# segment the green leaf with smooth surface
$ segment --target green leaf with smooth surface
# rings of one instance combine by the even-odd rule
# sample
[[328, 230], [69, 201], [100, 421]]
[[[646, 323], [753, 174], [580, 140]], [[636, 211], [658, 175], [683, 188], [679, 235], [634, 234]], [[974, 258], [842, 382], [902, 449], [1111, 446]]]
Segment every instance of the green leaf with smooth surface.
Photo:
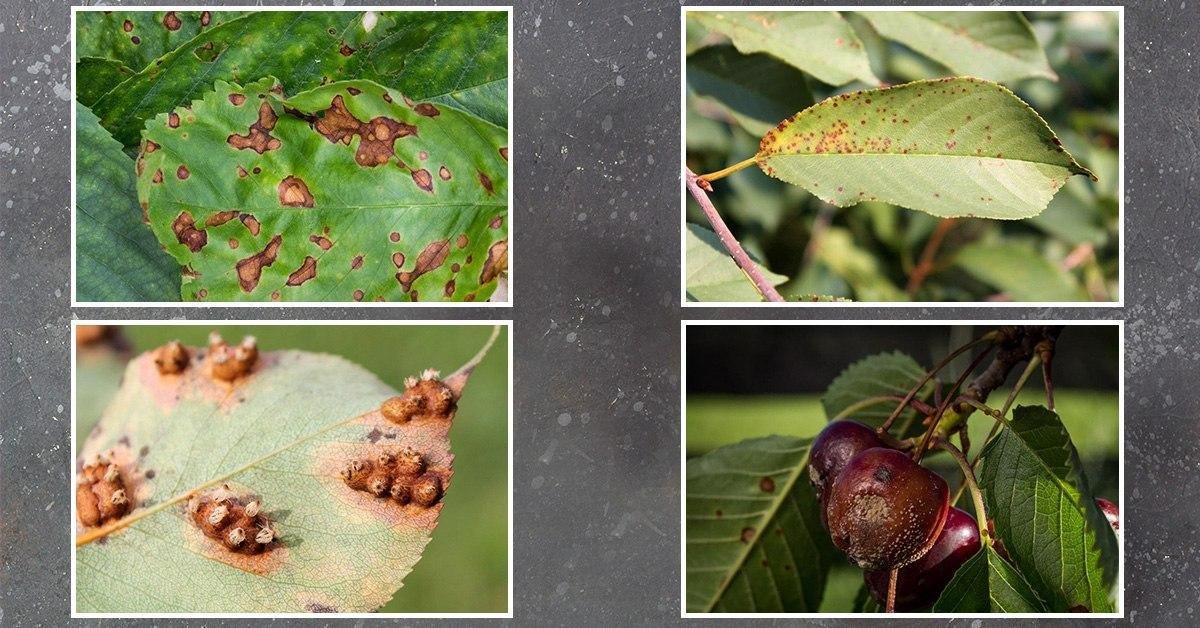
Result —
[[1025, 579], [991, 547], [983, 548], [960, 567], [932, 608], [933, 613], [1028, 613], [1045, 612], [1045, 607]]
[[117, 61], [111, 59], [92, 57], [84, 57], [77, 62], [75, 68], [75, 98], [78, 103], [90, 107], [100, 98], [116, 86], [134, 74], [134, 71]]
[[742, 55], [733, 46], [722, 45], [703, 48], [687, 57], [687, 84], [694, 94], [716, 100], [748, 132], [760, 136], [785, 118], [811, 105], [813, 101], [804, 73], [764, 53]]
[[122, 152], [122, 147], [100, 125], [90, 110], [77, 103], [75, 107], [77, 135], [76, 192], [76, 300], [81, 301], [163, 301], [178, 300], [179, 268], [162, 249], [141, 220], [136, 201], [136, 184], [133, 161]]
[[[827, 418], [831, 420], [852, 405], [873, 397], [888, 396], [904, 396], [924, 378], [926, 371], [913, 358], [899, 351], [892, 351], [869, 356], [853, 363], [840, 373], [827, 388], [821, 400]], [[889, 416], [898, 404], [898, 400], [873, 405], [853, 412], [847, 418], [874, 425], [878, 425]], [[917, 394], [916, 399], [924, 399], [932, 389], [932, 384], [928, 383]], [[913, 414], [913, 410], [905, 410], [900, 417], [906, 418]]]
[[245, 14], [244, 12], [218, 11], [127, 11], [90, 10], [76, 12], [75, 55], [81, 62], [85, 56], [111, 59], [135, 70], [141, 70], [158, 58], [172, 51], [202, 32]]
[[740, 52], [748, 54], [766, 52], [828, 84], [838, 86], [857, 80], [873, 85], [880, 83], [870, 69], [870, 63], [862, 43], [848, 22], [839, 13], [822, 11], [804, 11], [720, 12], [693, 10], [687, 12], [687, 19], [701, 24], [728, 37]]
[[117, 392], [121, 382], [121, 377], [129, 360], [128, 352], [104, 343], [93, 344], [76, 349], [74, 405], [75, 421], [74, 442], [81, 443], [86, 439], [100, 419], [104, 410]]
[[[264, 352], [252, 372], [230, 384], [213, 380], [201, 349], [194, 347], [190, 364], [181, 375], [160, 375], [149, 352], [134, 359], [125, 371], [123, 384], [92, 435], [78, 453], [82, 460], [103, 452], [120, 467], [134, 506], [122, 527], [76, 549], [76, 605], [80, 612], [365, 612], [388, 601], [418, 561], [436, 526], [443, 502], [428, 508], [379, 500], [346, 487], [339, 474], [348, 462], [410, 447], [423, 455], [449, 492], [453, 492], [449, 421], [422, 418], [398, 427], [377, 412], [382, 401], [398, 393], [369, 372], [341, 357], [296, 351]], [[232, 553], [197, 529], [185, 509], [190, 495], [224, 483], [240, 494], [253, 494], [278, 530], [278, 545], [253, 556]]]
[[246, 15], [211, 29], [160, 58], [97, 102], [94, 109], [106, 128], [127, 147], [137, 144], [142, 126], [152, 117], [201, 97], [218, 79], [245, 84], [269, 75], [278, 78], [290, 95], [330, 82], [349, 79], [364, 79], [382, 83], [415, 100], [449, 103], [505, 126], [508, 115], [496, 116], [506, 105], [507, 75], [507, 18], [504, 12], [381, 12], [369, 32], [364, 25], [364, 14], [350, 11], [300, 12], [263, 11]]
[[728, 446], [687, 462], [685, 555], [686, 567], [686, 610], [690, 612], [815, 612], [820, 604], [829, 568], [836, 555], [828, 536], [821, 525], [817, 502], [806, 474], [809, 440], [773, 435]]
[[901, 43], [949, 68], [955, 73], [1001, 82], [1008, 82], [1031, 77], [1057, 79], [1028, 21], [1019, 11], [978, 10], [973, 11], [866, 11], [861, 13], [881, 35]]
[[1002, 219], [1025, 218], [1039, 214], [1071, 175], [1091, 173], [1074, 160], [1040, 116], [1002, 85], [969, 78], [951, 78], [833, 96], [804, 111], [765, 135], [756, 159], [765, 173], [805, 188], [827, 202], [844, 208], [864, 200], [878, 200], [943, 217], [969, 216]]
[[[148, 122], [137, 168], [139, 200], [146, 204], [154, 233], [179, 264], [190, 269], [183, 282], [182, 299], [283, 301], [415, 300], [487, 300], [507, 266], [507, 135], [504, 129], [450, 107], [406, 102], [400, 94], [369, 81], [341, 81], [287, 98], [276, 96], [269, 78], [244, 88], [220, 82], [204, 99]], [[181, 221], [204, 235], [188, 243]], [[261, 127], [264, 119], [274, 125], [268, 131]]]
[[1015, 301], [1051, 302], [1088, 300], [1088, 296], [1073, 275], [1056, 266], [1030, 246], [1016, 242], [1006, 243], [974, 243], [963, 247], [955, 254], [954, 263], [977, 279], [995, 288]]
[[1090, 612], [1111, 612], [1115, 606], [1110, 593], [1118, 572], [1118, 550], [1116, 538], [1095, 502], [1069, 434], [1056, 414], [1040, 406], [1019, 406], [1014, 410], [1012, 420], [983, 450], [979, 470], [979, 478], [990, 517], [994, 520], [997, 533], [1022, 573], [1047, 602], [1051, 611], [1064, 612], [1077, 607], [1087, 608]]
[[[762, 301], [762, 296], [749, 278], [725, 250], [716, 234], [697, 225], [688, 223], [686, 237], [686, 273], [685, 286], [689, 300], [708, 301]], [[787, 281], [786, 277], [772, 273], [760, 267], [766, 278], [774, 285]]]

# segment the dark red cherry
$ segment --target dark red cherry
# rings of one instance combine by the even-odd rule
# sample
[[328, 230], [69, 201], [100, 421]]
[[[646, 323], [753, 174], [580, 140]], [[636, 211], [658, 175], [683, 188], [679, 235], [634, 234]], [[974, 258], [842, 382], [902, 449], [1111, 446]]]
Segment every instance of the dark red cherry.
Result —
[[[932, 606], [960, 567], [981, 548], [979, 529], [975, 519], [967, 512], [957, 508], [950, 508], [945, 524], [932, 547], [921, 558], [899, 570], [896, 589], [895, 610], [901, 612], [921, 610]], [[885, 605], [890, 571], [864, 571], [864, 579], [874, 600], [881, 605]]]
[[1115, 532], [1120, 532], [1120, 521], [1119, 508], [1115, 503], [1103, 498], [1095, 498], [1095, 502], [1100, 509]]
[[885, 446], [872, 428], [852, 420], [839, 420], [830, 423], [820, 432], [810, 447], [809, 479], [819, 499], [823, 498], [829, 487], [849, 461], [855, 456], [865, 450]]
[[872, 448], [864, 451], [852, 458], [832, 484], [826, 497], [824, 511], [826, 522], [834, 545], [860, 567], [869, 570], [888, 570], [906, 565], [922, 557], [935, 542], [945, 522], [949, 508], [949, 492], [946, 482], [899, 451], [885, 448]]

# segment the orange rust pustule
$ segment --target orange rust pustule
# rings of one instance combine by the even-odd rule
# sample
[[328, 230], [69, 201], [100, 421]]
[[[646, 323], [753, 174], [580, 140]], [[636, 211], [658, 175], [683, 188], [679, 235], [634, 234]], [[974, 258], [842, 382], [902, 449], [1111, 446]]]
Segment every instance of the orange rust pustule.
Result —
[[427, 245], [418, 256], [413, 271], [399, 272], [395, 276], [405, 292], [409, 292], [414, 282], [422, 275], [437, 269], [445, 263], [450, 251], [450, 243], [448, 239], [433, 242]]
[[443, 493], [441, 476], [434, 472], [427, 472], [427, 462], [421, 454], [408, 447], [397, 451], [385, 451], [372, 458], [353, 460], [340, 473], [343, 482], [353, 490], [369, 493], [378, 499], [388, 499], [401, 505], [412, 504], [425, 508], [433, 507], [441, 498]]
[[[274, 129], [278, 118], [272, 107], [264, 100], [260, 105], [257, 122], [252, 123], [246, 135], [230, 134], [227, 139], [228, 144], [238, 150], [250, 149], [260, 154], [277, 149], [281, 146], [280, 140], [274, 137], [269, 132]], [[240, 95], [242, 103], [246, 97], [239, 94], [231, 94], [229, 99], [236, 105], [242, 104], [232, 98]]]
[[367, 167], [375, 167], [386, 163], [395, 155], [394, 140], [408, 136], [418, 135], [417, 126], [380, 116], [364, 122], [354, 117], [346, 107], [344, 98], [339, 94], [331, 100], [330, 107], [318, 116], [303, 116], [315, 130], [331, 142], [349, 146], [354, 135], [359, 135], [360, 142], [355, 154], [356, 164]]
[[236, 267], [240, 286], [243, 291], [249, 293], [255, 289], [259, 282], [263, 268], [271, 266], [275, 261], [282, 243], [282, 235], [275, 235], [263, 250], [237, 262]]
[[76, 508], [78, 517], [84, 526], [93, 527], [107, 524], [117, 520], [126, 515], [131, 509], [130, 495], [122, 479], [119, 467], [103, 457], [95, 462], [85, 465], [79, 474], [76, 492]]
[[480, 275], [480, 284], [485, 284], [495, 279], [508, 269], [508, 249], [507, 240], [501, 240], [491, 245]]
[[173, 340], [155, 350], [154, 357], [155, 366], [161, 375], [175, 375], [183, 372], [189, 364], [191, 356], [189, 351], [179, 340]]
[[257, 500], [231, 495], [228, 488], [222, 487], [190, 499], [187, 508], [193, 524], [206, 536], [219, 542], [231, 552], [253, 555], [268, 551], [278, 546], [277, 531]]
[[457, 406], [457, 399], [453, 391], [441, 381], [431, 376], [419, 380], [411, 379], [406, 382], [406, 389], [401, 395], [389, 398], [381, 405], [380, 412], [388, 420], [394, 423], [403, 424], [415, 420], [447, 421], [452, 418]]
[[231, 382], [251, 372], [257, 362], [259, 355], [256, 339], [252, 336], [246, 336], [240, 344], [235, 347], [230, 346], [214, 332], [210, 337], [209, 349], [207, 357], [213, 378], [227, 382]]
[[195, 227], [195, 222], [192, 216], [189, 212], [184, 211], [180, 213], [172, 223], [172, 230], [176, 237], [179, 243], [185, 245], [192, 253], [199, 252], [207, 243], [207, 235], [206, 231], [200, 230]]

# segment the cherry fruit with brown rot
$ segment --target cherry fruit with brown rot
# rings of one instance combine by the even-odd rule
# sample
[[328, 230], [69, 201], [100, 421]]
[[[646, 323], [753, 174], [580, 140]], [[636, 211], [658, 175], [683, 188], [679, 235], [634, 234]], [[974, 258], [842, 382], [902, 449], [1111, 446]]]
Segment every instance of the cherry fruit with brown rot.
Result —
[[[980, 550], [981, 539], [977, 522], [970, 514], [961, 509], [952, 507], [949, 511], [945, 524], [932, 547], [918, 560], [900, 569], [897, 578], [895, 598], [895, 611], [906, 612], [925, 609], [933, 605], [960, 567]], [[886, 603], [890, 571], [886, 570], [864, 571], [864, 580], [873, 599], [882, 606]]]

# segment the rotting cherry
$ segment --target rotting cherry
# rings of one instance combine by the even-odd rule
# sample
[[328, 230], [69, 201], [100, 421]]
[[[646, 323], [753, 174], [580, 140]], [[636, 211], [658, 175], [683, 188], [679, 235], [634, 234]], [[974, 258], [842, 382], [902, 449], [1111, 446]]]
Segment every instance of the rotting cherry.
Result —
[[853, 457], [865, 450], [885, 446], [872, 428], [853, 420], [838, 420], [830, 423], [821, 431], [810, 447], [809, 478], [819, 500], [822, 500], [829, 487]]
[[1120, 532], [1120, 521], [1119, 508], [1115, 503], [1103, 498], [1095, 498], [1095, 502], [1115, 532]]
[[935, 542], [943, 527], [949, 508], [949, 491], [946, 482], [936, 474], [922, 467], [900, 451], [884, 448], [874, 448], [863, 451], [851, 459], [830, 487], [824, 504], [824, 516], [834, 545], [862, 569], [882, 570], [902, 567], [922, 557]]
[[[895, 611], [906, 612], [928, 608], [935, 602], [960, 567], [980, 549], [981, 543], [977, 522], [970, 514], [963, 510], [951, 507], [948, 513], [945, 524], [932, 547], [921, 558], [899, 570], [896, 584]], [[864, 571], [864, 578], [873, 599], [882, 606], [886, 603], [890, 574], [890, 570]]]

